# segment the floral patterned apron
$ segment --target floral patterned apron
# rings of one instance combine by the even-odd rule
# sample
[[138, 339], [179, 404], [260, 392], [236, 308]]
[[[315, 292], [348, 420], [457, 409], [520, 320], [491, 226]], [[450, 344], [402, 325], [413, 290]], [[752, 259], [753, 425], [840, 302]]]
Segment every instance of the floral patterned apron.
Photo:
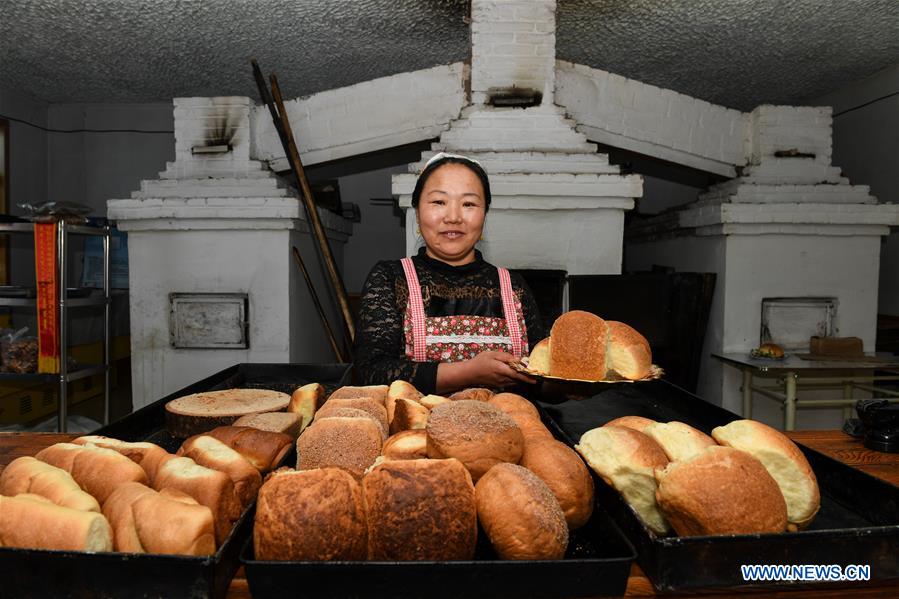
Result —
[[504, 318], [465, 315], [426, 317], [420, 284], [411, 258], [405, 258], [401, 261], [409, 290], [409, 298], [404, 318], [404, 328], [406, 343], [406, 356], [417, 362], [456, 362], [470, 359], [485, 351], [505, 351], [519, 358], [529, 353], [526, 330], [520, 298], [513, 292], [509, 270], [498, 267]]

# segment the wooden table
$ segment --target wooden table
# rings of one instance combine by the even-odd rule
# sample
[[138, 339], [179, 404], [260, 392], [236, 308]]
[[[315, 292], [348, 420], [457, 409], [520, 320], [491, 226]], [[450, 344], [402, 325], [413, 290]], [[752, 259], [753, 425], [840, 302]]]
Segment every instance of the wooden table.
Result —
[[[820, 431], [792, 431], [787, 434], [796, 441], [860, 470], [899, 486], [899, 454], [876, 453], [864, 447], [860, 440], [855, 439], [838, 430]], [[802, 599], [809, 597], [845, 597], [851, 593], [853, 598], [888, 597], [899, 597], [899, 582], [895, 583], [856, 584], [852, 585], [834, 584], [819, 585], [795, 590], [739, 589], [740, 595], [771, 598]], [[34, 433], [0, 433], [0, 469], [17, 457], [36, 454], [41, 449], [52, 444], [72, 439], [75, 435]], [[638, 566], [633, 565], [625, 596], [630, 597], [643, 597], [656, 595], [651, 583]], [[228, 599], [247, 599], [251, 597], [247, 582], [241, 569], [233, 581], [227, 595]], [[663, 595], [669, 597], [701, 597], [705, 599], [716, 597], [732, 597], [735, 593], [730, 589], [724, 593], [714, 590]]]

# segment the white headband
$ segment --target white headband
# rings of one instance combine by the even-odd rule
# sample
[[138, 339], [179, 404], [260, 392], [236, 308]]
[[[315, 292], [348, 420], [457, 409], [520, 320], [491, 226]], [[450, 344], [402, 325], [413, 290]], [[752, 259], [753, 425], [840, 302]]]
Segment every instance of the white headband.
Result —
[[480, 162], [472, 158], [462, 155], [443, 152], [439, 152], [427, 161], [422, 171], [426, 169], [433, 163], [443, 159], [450, 158], [460, 159], [469, 162], [476, 164], [483, 169], [483, 167]]

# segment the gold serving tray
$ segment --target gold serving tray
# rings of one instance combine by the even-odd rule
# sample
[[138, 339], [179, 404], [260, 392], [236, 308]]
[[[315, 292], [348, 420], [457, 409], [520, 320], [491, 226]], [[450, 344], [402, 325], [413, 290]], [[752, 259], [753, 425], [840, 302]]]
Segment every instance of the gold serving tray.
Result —
[[520, 363], [511, 363], [510, 366], [515, 370], [521, 373], [537, 378], [538, 380], [555, 381], [569, 383], [608, 384], [617, 383], [627, 383], [644, 382], [654, 380], [661, 378], [664, 373], [664, 369], [652, 363], [649, 373], [643, 378], [636, 380], [621, 378], [599, 380], [573, 379], [564, 378], [550, 375], [529, 369], [526, 363], [527, 357]]

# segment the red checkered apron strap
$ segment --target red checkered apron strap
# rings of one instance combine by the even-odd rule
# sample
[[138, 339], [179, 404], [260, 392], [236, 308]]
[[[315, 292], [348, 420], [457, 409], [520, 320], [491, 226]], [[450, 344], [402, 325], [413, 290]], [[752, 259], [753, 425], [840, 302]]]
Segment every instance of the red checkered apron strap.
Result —
[[504, 268], [498, 268], [502, 301], [503, 305], [504, 315], [511, 340], [513, 355], [517, 358], [522, 358], [523, 352], [521, 329], [519, 325], [518, 312], [515, 307], [514, 294], [512, 287], [510, 274], [508, 270]]
[[420, 286], [415, 268], [411, 258], [405, 258], [401, 260], [408, 287], [411, 317], [413, 329], [412, 333], [413, 343], [413, 360], [417, 362], [427, 362], [425, 314]]

